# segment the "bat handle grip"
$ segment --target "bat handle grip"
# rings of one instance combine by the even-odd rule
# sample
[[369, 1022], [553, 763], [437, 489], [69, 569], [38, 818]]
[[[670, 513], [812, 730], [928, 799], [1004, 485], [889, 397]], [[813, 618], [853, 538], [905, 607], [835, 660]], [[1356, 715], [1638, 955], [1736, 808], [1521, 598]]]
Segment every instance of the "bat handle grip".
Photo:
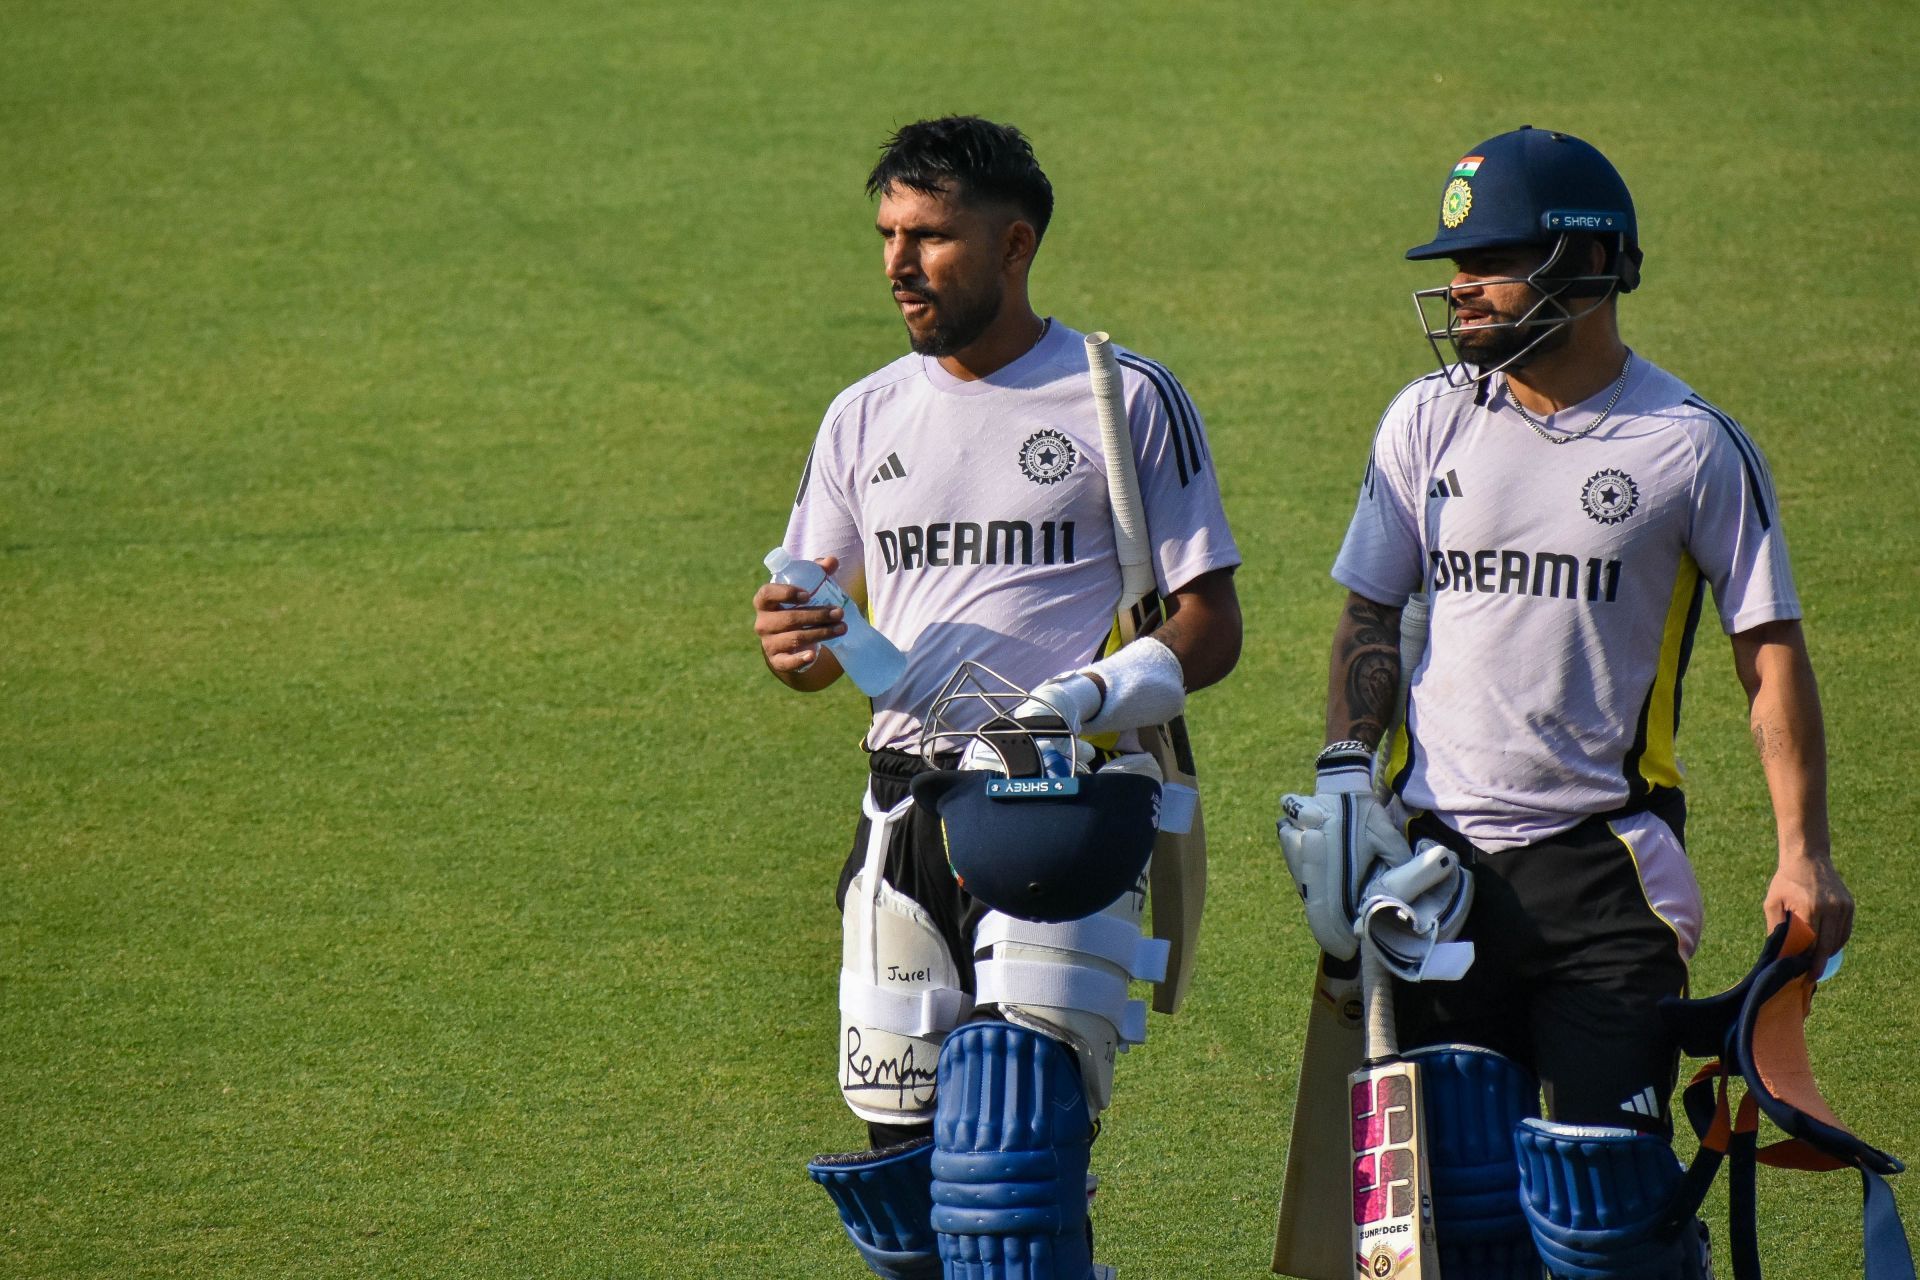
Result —
[[1397, 1056], [1398, 1046], [1391, 973], [1371, 938], [1363, 936], [1360, 943], [1362, 997], [1367, 1059], [1371, 1061]]
[[1146, 523], [1133, 454], [1133, 443], [1119, 366], [1108, 334], [1096, 331], [1085, 336], [1091, 386], [1107, 474], [1118, 561], [1122, 570], [1124, 603], [1140, 598], [1155, 588]]

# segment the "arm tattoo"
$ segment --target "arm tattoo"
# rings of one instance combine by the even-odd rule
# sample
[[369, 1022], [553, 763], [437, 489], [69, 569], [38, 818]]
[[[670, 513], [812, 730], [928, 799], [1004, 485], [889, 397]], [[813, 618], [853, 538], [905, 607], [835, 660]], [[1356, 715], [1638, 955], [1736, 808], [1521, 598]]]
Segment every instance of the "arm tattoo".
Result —
[[1146, 633], [1163, 644], [1178, 655], [1187, 639], [1186, 630], [1182, 620], [1170, 614], [1160, 624]]
[[1336, 680], [1335, 695], [1343, 704], [1337, 709], [1348, 728], [1343, 735], [1376, 744], [1384, 734], [1392, 718], [1399, 678], [1398, 628], [1400, 611], [1365, 601], [1353, 601], [1346, 611], [1335, 651]]
[[1384, 735], [1392, 710], [1397, 674], [1393, 660], [1375, 652], [1361, 652], [1354, 657], [1348, 669], [1346, 696], [1347, 712], [1351, 731], [1348, 736], [1376, 744]]

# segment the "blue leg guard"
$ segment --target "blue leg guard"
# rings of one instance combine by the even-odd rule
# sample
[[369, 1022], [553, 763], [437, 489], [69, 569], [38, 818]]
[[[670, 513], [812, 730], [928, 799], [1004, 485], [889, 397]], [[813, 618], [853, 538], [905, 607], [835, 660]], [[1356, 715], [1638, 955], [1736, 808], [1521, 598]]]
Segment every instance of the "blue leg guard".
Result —
[[1706, 1280], [1701, 1235], [1689, 1209], [1680, 1209], [1684, 1172], [1667, 1144], [1659, 1138], [1619, 1127], [1561, 1125], [1530, 1118], [1521, 1122], [1513, 1134], [1521, 1172], [1523, 1204], [1537, 1246], [1552, 1276], [1573, 1280]]
[[942, 1280], [932, 1224], [931, 1176], [932, 1140], [924, 1138], [879, 1150], [817, 1157], [808, 1164], [809, 1175], [827, 1190], [854, 1245], [873, 1272], [886, 1280]]
[[939, 1060], [933, 1163], [933, 1223], [947, 1280], [1087, 1280], [1093, 1273], [1087, 1206], [1087, 1174], [1093, 1129], [1079, 1067], [1072, 1050], [1039, 1032], [1005, 1023], [982, 1021], [968, 1024], [947, 1035]]
[[1489, 1280], [1539, 1280], [1542, 1270], [1520, 1198], [1520, 1171], [1515, 1159], [1513, 1132], [1520, 1120], [1539, 1115], [1537, 1082], [1528, 1071], [1501, 1054], [1468, 1045], [1445, 1045], [1408, 1052], [1405, 1057], [1421, 1066], [1427, 1129], [1426, 1138], [1441, 1275]]

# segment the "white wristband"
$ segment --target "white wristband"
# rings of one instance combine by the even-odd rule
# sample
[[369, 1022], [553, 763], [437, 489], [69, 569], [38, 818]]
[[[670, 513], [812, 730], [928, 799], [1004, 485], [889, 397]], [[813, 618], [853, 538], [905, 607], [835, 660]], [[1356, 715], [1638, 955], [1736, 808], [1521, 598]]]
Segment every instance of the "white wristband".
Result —
[[[1033, 701], [1045, 704], [1059, 714], [1075, 734], [1097, 713], [1103, 697], [1099, 686], [1083, 674], [1076, 672], [1052, 677], [1033, 691]], [[1014, 718], [1019, 720], [1032, 703], [1027, 703], [1013, 712]]]
[[1098, 675], [1107, 690], [1097, 714], [1083, 724], [1086, 731], [1096, 733], [1115, 732], [1168, 722], [1181, 714], [1185, 701], [1184, 673], [1178, 658], [1165, 644], [1149, 635], [1141, 637], [1083, 671]]

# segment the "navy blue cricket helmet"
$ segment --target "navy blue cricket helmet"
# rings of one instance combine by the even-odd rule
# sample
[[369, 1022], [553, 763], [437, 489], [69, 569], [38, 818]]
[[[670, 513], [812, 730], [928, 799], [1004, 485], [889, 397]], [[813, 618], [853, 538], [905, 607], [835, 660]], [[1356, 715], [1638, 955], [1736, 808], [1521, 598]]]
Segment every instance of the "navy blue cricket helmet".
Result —
[[1158, 831], [1161, 787], [1152, 777], [1127, 773], [1098, 773], [1070, 778], [1009, 778], [985, 771], [940, 770], [917, 775], [911, 787], [915, 803], [938, 814], [950, 865], [963, 889], [990, 907], [1021, 919], [1055, 922], [1083, 919], [1100, 912], [1136, 886], [1149, 860]]
[[[1623, 179], [1606, 157], [1589, 143], [1565, 133], [1524, 126], [1480, 143], [1452, 167], [1443, 192], [1435, 238], [1406, 252], [1408, 260], [1443, 258], [1472, 250], [1520, 244], [1550, 245], [1568, 231], [1623, 237], [1623, 243], [1637, 251], [1638, 235], [1633, 201]], [[1623, 280], [1620, 292], [1633, 287]]]
[[[1454, 164], [1443, 188], [1436, 236], [1406, 252], [1408, 260], [1428, 260], [1516, 246], [1539, 246], [1543, 260], [1520, 279], [1535, 289], [1533, 306], [1517, 316], [1463, 328], [1457, 322], [1457, 286], [1452, 284], [1417, 290], [1412, 294], [1422, 328], [1450, 385], [1468, 385], [1508, 369], [1517, 369], [1563, 340], [1571, 324], [1639, 284], [1642, 255], [1632, 197], [1615, 167], [1593, 146], [1568, 134], [1525, 126], [1482, 142]], [[1605, 254], [1597, 271], [1589, 266], [1592, 243]], [[1575, 299], [1590, 300], [1581, 308], [1567, 305]], [[1452, 359], [1442, 350], [1441, 343], [1452, 345]]]

